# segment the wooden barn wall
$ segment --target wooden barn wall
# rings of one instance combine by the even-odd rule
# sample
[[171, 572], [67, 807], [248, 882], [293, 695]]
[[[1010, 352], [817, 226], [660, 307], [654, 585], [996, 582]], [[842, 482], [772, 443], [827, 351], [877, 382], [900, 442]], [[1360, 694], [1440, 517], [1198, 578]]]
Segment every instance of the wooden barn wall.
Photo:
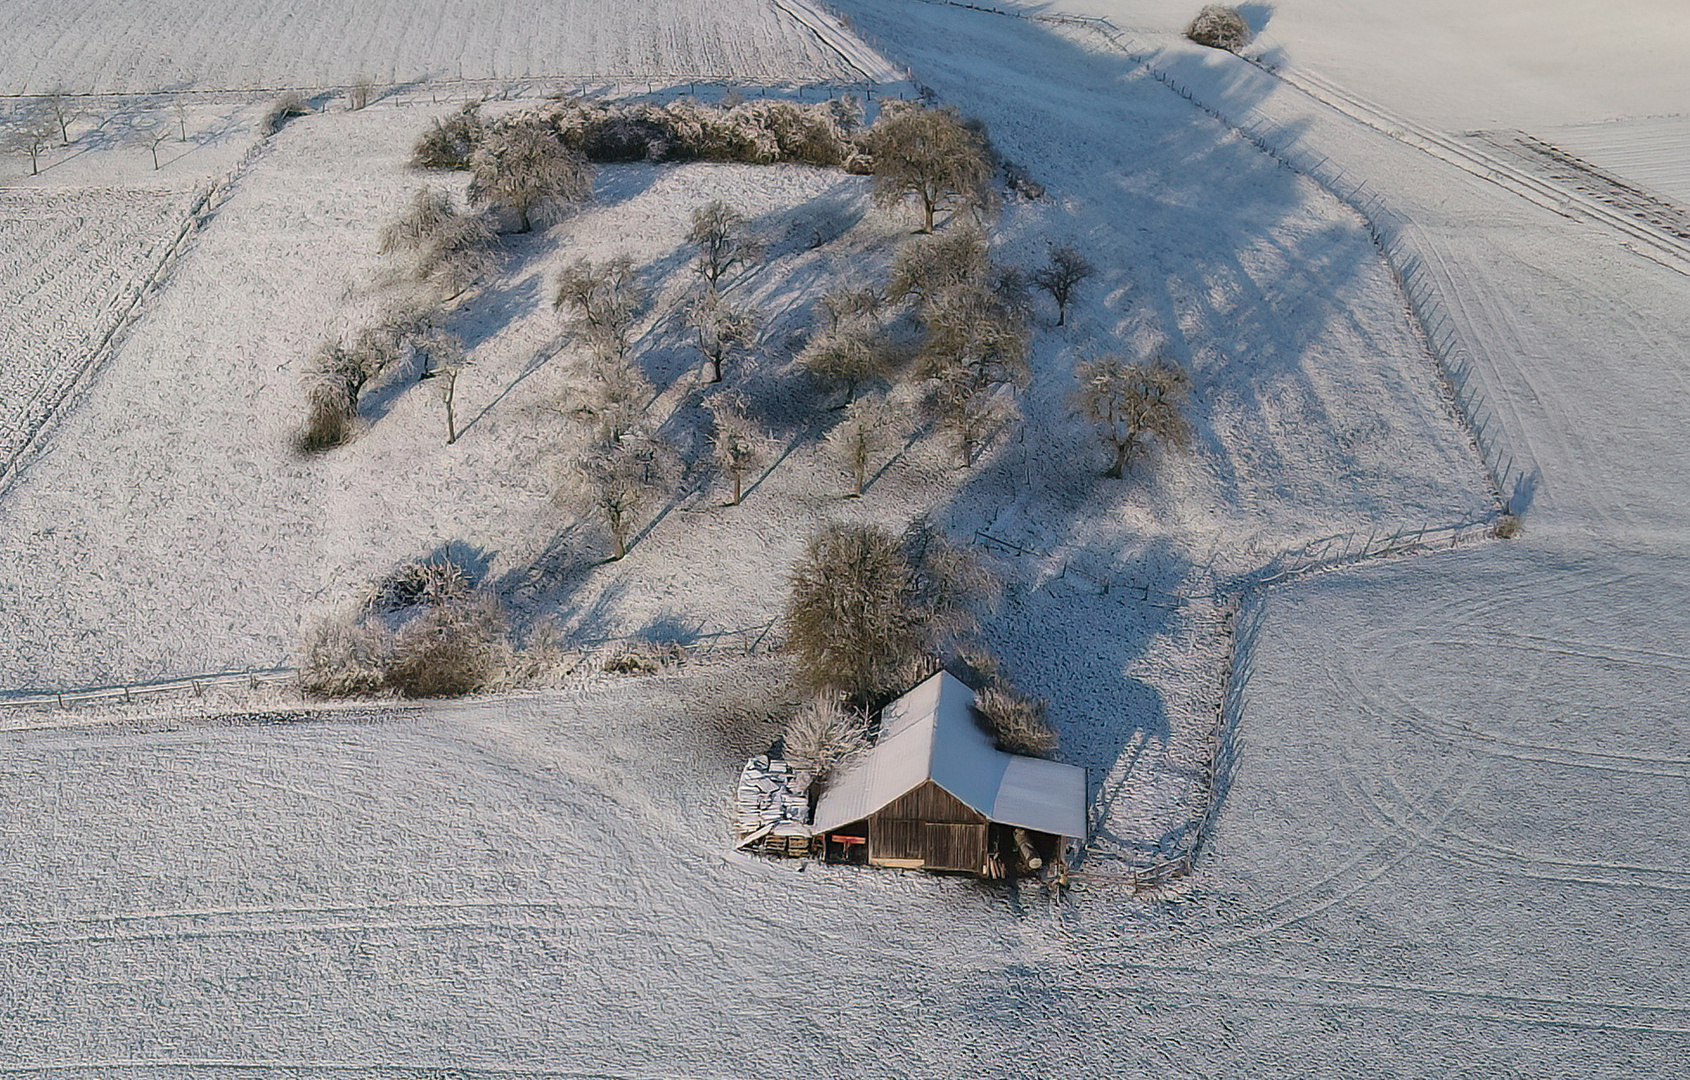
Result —
[[900, 820], [986, 824], [986, 817], [967, 806], [933, 782], [928, 781], [878, 810], [873, 817]]
[[978, 872], [983, 868], [987, 848], [987, 826], [983, 824], [957, 823], [934, 823], [876, 817], [870, 820], [869, 855], [873, 860], [919, 860], [926, 868]]
[[978, 872], [983, 868], [988, 842], [988, 820], [930, 781], [889, 804], [869, 818], [868, 853], [871, 860], [918, 860], [929, 868]]

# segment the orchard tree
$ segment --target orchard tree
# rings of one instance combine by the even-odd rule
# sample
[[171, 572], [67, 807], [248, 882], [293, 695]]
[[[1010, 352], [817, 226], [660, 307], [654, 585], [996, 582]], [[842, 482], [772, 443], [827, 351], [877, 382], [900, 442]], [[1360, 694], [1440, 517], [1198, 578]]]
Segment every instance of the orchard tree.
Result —
[[717, 292], [723, 278], [736, 270], [748, 267], [761, 259], [764, 249], [762, 243], [746, 231], [747, 221], [743, 216], [722, 200], [714, 200], [692, 211], [691, 226], [686, 239], [696, 247], [694, 270], [703, 280], [709, 293]]
[[752, 309], [735, 303], [715, 293], [706, 292], [695, 299], [686, 312], [687, 322], [695, 331], [698, 348], [710, 371], [710, 383], [722, 382], [725, 362], [749, 349], [756, 339], [759, 323], [757, 313]]
[[879, 206], [894, 206], [913, 196], [924, 214], [923, 233], [933, 233], [936, 211], [988, 206], [994, 169], [990, 148], [979, 128], [965, 122], [953, 107], [933, 109], [917, 104], [888, 107], [864, 136], [863, 143], [872, 157], [874, 199]]
[[1190, 442], [1191, 428], [1181, 409], [1189, 396], [1189, 381], [1183, 371], [1170, 362], [1159, 360], [1149, 364], [1128, 364], [1118, 356], [1108, 355], [1081, 362], [1074, 371], [1079, 385], [1074, 401], [1082, 414], [1097, 425], [1115, 454], [1105, 476], [1120, 478], [1128, 461], [1148, 450], [1153, 441], [1169, 447], [1184, 446]]
[[623, 558], [639, 525], [647, 518], [653, 505], [674, 493], [679, 473], [678, 455], [657, 433], [642, 429], [613, 440], [599, 442], [590, 446], [558, 491], [557, 502], [581, 516], [595, 520], [609, 536], [613, 545], [613, 561]]
[[992, 269], [986, 235], [977, 225], [968, 224], [934, 236], [909, 238], [898, 247], [889, 272], [886, 289], [886, 299], [899, 303], [912, 300], [920, 304], [928, 303], [943, 290], [962, 285], [985, 285], [990, 281]]
[[445, 413], [448, 445], [455, 443], [459, 433], [455, 423], [455, 394], [458, 378], [469, 363], [462, 340], [455, 334], [436, 330], [426, 334], [418, 344], [426, 365], [423, 377], [436, 379]]
[[1035, 271], [1032, 276], [1033, 284], [1050, 295], [1059, 310], [1058, 326], [1065, 325], [1066, 315], [1075, 291], [1081, 283], [1095, 274], [1095, 268], [1074, 248], [1068, 245], [1057, 245], [1051, 248], [1048, 264]]
[[407, 208], [380, 233], [379, 248], [382, 254], [398, 255], [410, 263], [402, 274], [407, 280], [436, 288], [447, 297], [456, 295], [492, 271], [497, 264], [494, 232], [483, 215], [458, 212], [449, 194], [426, 187], [415, 191]]
[[558, 278], [554, 307], [566, 313], [571, 331], [588, 342], [595, 352], [624, 359], [630, 353], [632, 329], [649, 297], [648, 290], [639, 282], [633, 258], [620, 254], [600, 264], [583, 258], [568, 266]]
[[907, 435], [907, 420], [899, 410], [895, 409], [883, 394], [857, 398], [847, 406], [839, 423], [828, 433], [824, 446], [853, 479], [852, 497], [863, 496], [869, 471], [878, 460], [890, 454]]
[[758, 430], [748, 415], [746, 399], [736, 391], [729, 391], [713, 395], [705, 404], [713, 419], [713, 430], [710, 443], [713, 458], [718, 468], [733, 481], [733, 497], [730, 505], [737, 506], [741, 502], [745, 477], [763, 467], [769, 459], [772, 446], [771, 440]]
[[511, 211], [518, 216], [520, 233], [532, 231], [534, 218], [548, 216], [567, 208], [584, 204], [592, 198], [593, 169], [584, 157], [564, 145], [555, 132], [535, 121], [516, 121], [490, 128], [477, 143], [469, 158], [470, 181], [467, 191], [472, 204]]

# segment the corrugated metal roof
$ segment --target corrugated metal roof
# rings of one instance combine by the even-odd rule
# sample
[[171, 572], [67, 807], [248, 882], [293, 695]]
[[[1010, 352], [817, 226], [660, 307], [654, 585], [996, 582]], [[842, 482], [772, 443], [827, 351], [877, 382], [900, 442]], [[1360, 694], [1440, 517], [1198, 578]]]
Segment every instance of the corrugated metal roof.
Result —
[[882, 716], [882, 738], [855, 766], [830, 782], [816, 804], [813, 827], [819, 833], [861, 820], [930, 779], [958, 799], [995, 822], [1070, 837], [1086, 836], [1084, 769], [998, 751], [972, 715], [973, 691], [948, 673], [940, 672], [886, 707]]

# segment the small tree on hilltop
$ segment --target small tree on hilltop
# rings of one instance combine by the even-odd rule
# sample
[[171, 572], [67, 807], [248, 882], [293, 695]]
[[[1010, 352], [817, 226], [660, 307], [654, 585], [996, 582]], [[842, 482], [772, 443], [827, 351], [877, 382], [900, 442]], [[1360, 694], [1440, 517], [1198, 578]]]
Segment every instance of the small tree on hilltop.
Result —
[[763, 245], [746, 232], [746, 218], [722, 200], [713, 200], [692, 212], [691, 226], [686, 239], [698, 248], [694, 268], [710, 292], [716, 292], [722, 279], [737, 269], [749, 266], [763, 257]]
[[558, 494], [558, 501], [582, 516], [597, 520], [613, 542], [613, 561], [623, 558], [634, 535], [654, 504], [674, 492], [679, 471], [678, 459], [673, 449], [652, 431], [633, 432], [613, 441], [600, 441], [589, 448]]
[[699, 350], [710, 371], [709, 382], [722, 382], [724, 365], [728, 360], [749, 349], [756, 339], [759, 323], [757, 313], [752, 309], [736, 304], [716, 293], [706, 292], [697, 298], [687, 309], [687, 321], [695, 332]]
[[1050, 295], [1059, 308], [1058, 326], [1065, 325], [1067, 311], [1076, 289], [1081, 283], [1095, 274], [1095, 268], [1073, 247], [1066, 245], [1058, 245], [1051, 248], [1048, 265], [1035, 271], [1032, 276], [1033, 284]]
[[583, 156], [565, 147], [555, 133], [538, 122], [512, 122], [488, 130], [470, 155], [468, 196], [472, 204], [508, 210], [518, 215], [520, 233], [531, 232], [534, 218], [588, 202], [592, 196], [593, 169]]
[[1214, 48], [1235, 52], [1249, 44], [1254, 35], [1247, 22], [1236, 8], [1220, 5], [1205, 5], [1184, 32], [1187, 37], [1197, 43]]
[[649, 294], [638, 280], [633, 259], [625, 254], [598, 264], [584, 258], [570, 265], [559, 276], [554, 307], [567, 314], [570, 330], [587, 341], [598, 352], [625, 358], [631, 347], [630, 335]]
[[731, 505], [737, 506], [741, 502], [744, 478], [763, 466], [770, 456], [771, 440], [757, 430], [747, 413], [745, 398], [738, 392], [717, 393], [705, 403], [713, 418], [714, 428], [711, 439], [712, 456], [718, 468], [732, 480], [733, 494]]
[[1191, 428], [1181, 409], [1189, 395], [1189, 382], [1184, 372], [1165, 360], [1146, 365], [1129, 364], [1116, 356], [1105, 356], [1079, 363], [1074, 373], [1080, 385], [1074, 400], [1082, 414], [1097, 425], [1114, 450], [1114, 458], [1105, 475], [1119, 479], [1128, 461], [1148, 449], [1152, 439], [1166, 446], [1184, 446], [1190, 441]]
[[864, 707], [901, 688], [908, 671], [931, 656], [946, 639], [972, 625], [972, 608], [990, 592], [990, 581], [966, 555], [918, 526], [901, 537], [878, 526], [829, 524], [813, 537], [793, 569], [783, 620], [800, 685], [819, 694], [844, 694], [849, 701]]
[[912, 104], [887, 108], [862, 140], [871, 156], [875, 203], [891, 207], [913, 196], [920, 203], [924, 216], [923, 232], [933, 232], [936, 211], [985, 206], [990, 202], [993, 167], [989, 146], [979, 130], [963, 121], [954, 108], [932, 109]]
[[906, 419], [882, 394], [857, 399], [847, 406], [839, 423], [829, 432], [824, 445], [853, 479], [852, 497], [863, 496], [869, 471], [878, 460], [894, 450], [907, 434]]

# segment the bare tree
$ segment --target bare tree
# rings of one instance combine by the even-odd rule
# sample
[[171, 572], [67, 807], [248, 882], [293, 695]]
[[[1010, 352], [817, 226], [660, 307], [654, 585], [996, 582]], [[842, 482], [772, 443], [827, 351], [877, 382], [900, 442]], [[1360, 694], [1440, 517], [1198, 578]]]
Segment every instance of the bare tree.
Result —
[[1080, 385], [1074, 402], [1084, 416], [1097, 424], [1114, 451], [1114, 458], [1105, 475], [1119, 479], [1128, 460], [1148, 449], [1151, 439], [1168, 446], [1183, 446], [1190, 440], [1190, 426], [1181, 409], [1189, 395], [1189, 382], [1183, 371], [1166, 361], [1135, 365], [1111, 355], [1081, 362], [1074, 372]]
[[925, 214], [922, 232], [933, 232], [936, 211], [985, 206], [990, 202], [993, 168], [990, 149], [979, 129], [966, 123], [953, 108], [932, 109], [914, 104], [886, 108], [877, 123], [864, 135], [863, 144], [871, 155], [875, 202], [890, 207], [914, 196]]
[[374, 86], [369, 80], [361, 80], [346, 90], [347, 106], [350, 111], [361, 111], [371, 103], [374, 95]]
[[630, 335], [649, 294], [638, 280], [632, 257], [621, 255], [599, 264], [583, 258], [568, 266], [559, 276], [554, 307], [568, 314], [571, 331], [586, 340], [596, 351], [622, 358], [627, 356], [631, 347]]
[[830, 524], [813, 537], [793, 569], [783, 620], [800, 685], [815, 693], [845, 695], [848, 701], [864, 707], [901, 688], [910, 670], [930, 658], [941, 643], [973, 624], [972, 608], [989, 593], [990, 581], [964, 554], [919, 525], [900, 536], [878, 526]]
[[1002, 382], [1019, 387], [1026, 386], [1030, 373], [1027, 360], [1029, 340], [1024, 318], [992, 291], [972, 284], [949, 287], [938, 294], [921, 315], [925, 336], [916, 357], [919, 371], [926, 378], [959, 379], [979, 389]]
[[565, 410], [578, 422], [584, 426], [593, 442], [599, 444], [617, 442], [645, 430], [644, 410], [656, 395], [655, 387], [634, 366], [615, 356], [598, 356], [590, 366], [587, 379], [575, 387], [565, 400]]
[[409, 207], [380, 233], [380, 252], [404, 256], [410, 261], [403, 275], [406, 279], [436, 288], [446, 296], [456, 295], [492, 271], [497, 264], [494, 232], [482, 215], [459, 213], [449, 194], [425, 187], [413, 193]]
[[185, 101], [179, 98], [172, 103], [172, 110], [178, 125], [179, 142], [186, 142], [186, 130], [187, 108]]
[[44, 107], [58, 129], [60, 144], [69, 147], [68, 125], [80, 116], [80, 112], [73, 101], [62, 92], [56, 90], [46, 97]]
[[864, 492], [869, 471], [877, 460], [894, 450], [907, 434], [906, 419], [882, 394], [857, 399], [848, 405], [840, 422], [829, 432], [824, 445], [853, 478], [852, 497], [860, 497]]
[[449, 445], [454, 444], [459, 434], [455, 422], [455, 394], [458, 378], [469, 363], [462, 340], [457, 335], [434, 329], [418, 343], [426, 364], [423, 377], [437, 379], [440, 393], [445, 412]]
[[705, 403], [713, 418], [713, 431], [711, 439], [712, 456], [718, 468], [732, 480], [733, 494], [731, 505], [738, 506], [742, 499], [744, 478], [767, 464], [772, 447], [772, 441], [758, 429], [748, 415], [745, 397], [736, 390], [715, 394]]
[[39, 158], [54, 141], [56, 126], [51, 116], [44, 113], [30, 111], [14, 115], [12, 119], [13, 128], [6, 138], [6, 148], [28, 155], [31, 163], [31, 175], [39, 175]]
[[160, 147], [168, 138], [168, 127], [162, 125], [143, 131], [139, 137], [150, 152], [154, 171], [158, 171], [161, 167], [158, 152]]
[[530, 232], [536, 216], [549, 216], [565, 208], [584, 204], [592, 198], [593, 168], [584, 157], [564, 145], [553, 130], [536, 121], [511, 122], [488, 129], [469, 157], [470, 181], [467, 194], [472, 204], [509, 210], [519, 217], [519, 232]]
[[877, 290], [865, 287], [847, 288], [832, 290], [821, 298], [821, 306], [826, 319], [826, 330], [837, 330], [854, 325], [879, 325], [885, 301]]
[[713, 200], [692, 211], [691, 227], [685, 239], [697, 247], [694, 269], [711, 293], [716, 292], [722, 279], [737, 269], [745, 268], [761, 259], [764, 249], [763, 244], [746, 231], [747, 219], [722, 200]]
[[722, 382], [724, 365], [727, 361], [749, 349], [755, 342], [759, 326], [759, 317], [753, 309], [737, 304], [719, 294], [707, 291], [695, 299], [687, 310], [687, 322], [694, 329], [700, 354], [710, 368], [709, 382]]
[[897, 250], [888, 276], [886, 295], [889, 300], [899, 303], [912, 299], [922, 303], [930, 302], [939, 292], [960, 285], [986, 285], [990, 280], [992, 271], [986, 234], [978, 226], [969, 225], [936, 236], [907, 239]]
[[1007, 388], [1000, 384], [977, 385], [964, 371], [954, 369], [926, 382], [921, 403], [922, 413], [935, 428], [950, 435], [955, 442], [959, 465], [971, 468], [980, 452], [998, 432], [1020, 420], [1021, 414], [1018, 404]]
[[1049, 294], [1059, 309], [1058, 326], [1065, 325], [1066, 314], [1075, 291], [1082, 282], [1094, 275], [1096, 269], [1076, 249], [1068, 245], [1057, 245], [1051, 248], [1048, 265], [1034, 272], [1032, 279], [1034, 285]]
[[886, 335], [884, 330], [876, 327], [850, 326], [820, 333], [811, 338], [795, 358], [803, 368], [818, 378], [844, 384], [849, 397], [854, 399], [863, 384], [887, 377], [897, 368], [903, 353]]
[[613, 560], [623, 559], [636, 530], [654, 503], [673, 493], [679, 469], [677, 457], [672, 448], [653, 432], [641, 431], [591, 446], [558, 492], [558, 502], [582, 516], [596, 519], [613, 541]]

